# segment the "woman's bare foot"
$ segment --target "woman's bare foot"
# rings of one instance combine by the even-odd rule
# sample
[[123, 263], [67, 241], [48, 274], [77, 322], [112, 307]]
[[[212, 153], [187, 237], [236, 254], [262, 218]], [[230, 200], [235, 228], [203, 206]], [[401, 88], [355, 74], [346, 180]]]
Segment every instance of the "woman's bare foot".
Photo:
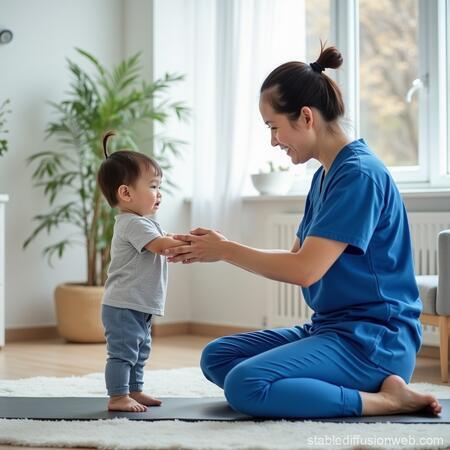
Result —
[[363, 404], [362, 416], [407, 413], [425, 409], [431, 413], [437, 415], [442, 411], [442, 407], [434, 395], [428, 394], [421, 394], [410, 389], [403, 379], [396, 375], [389, 375], [383, 382], [380, 391], [376, 393], [360, 392]]
[[122, 395], [118, 396], [111, 396], [108, 405], [108, 410], [113, 411], [122, 411], [139, 412], [143, 412], [147, 410], [147, 407], [129, 396], [130, 395]]
[[150, 406], [160, 406], [162, 402], [159, 400], [152, 397], [151, 396], [140, 391], [132, 391], [134, 392], [130, 392], [130, 397], [138, 402], [143, 405]]

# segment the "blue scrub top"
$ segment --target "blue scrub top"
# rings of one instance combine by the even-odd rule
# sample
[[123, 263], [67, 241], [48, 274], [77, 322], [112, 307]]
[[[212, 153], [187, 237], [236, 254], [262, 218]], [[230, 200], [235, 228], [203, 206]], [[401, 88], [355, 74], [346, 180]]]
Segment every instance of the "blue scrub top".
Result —
[[364, 140], [360, 139], [349, 143], [339, 152], [325, 177], [323, 167], [319, 168], [314, 175], [305, 206], [304, 216], [297, 233], [301, 243], [309, 236], [316, 236], [349, 243], [344, 252], [319, 281], [302, 290], [306, 302], [314, 312], [310, 324], [304, 325], [310, 334], [318, 334], [329, 331], [345, 336], [374, 363], [387, 369], [393, 369], [397, 357], [401, 358], [407, 352], [418, 352], [422, 343], [422, 330], [419, 318], [422, 306], [415, 278], [410, 235], [406, 211], [398, 190], [387, 169], [368, 147]]

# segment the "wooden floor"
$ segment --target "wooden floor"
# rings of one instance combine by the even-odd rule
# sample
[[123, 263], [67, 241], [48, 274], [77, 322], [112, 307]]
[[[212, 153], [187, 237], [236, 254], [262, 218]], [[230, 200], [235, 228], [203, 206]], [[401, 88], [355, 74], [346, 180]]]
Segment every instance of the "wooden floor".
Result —
[[[103, 372], [106, 358], [105, 344], [79, 344], [67, 343], [58, 339], [29, 342], [10, 343], [0, 350], [0, 379], [13, 379], [36, 376], [59, 376], [82, 375], [94, 372]], [[185, 335], [178, 336], [162, 337], [153, 338], [151, 357], [147, 365], [148, 370], [198, 366], [202, 348], [213, 338], [203, 336]], [[427, 382], [447, 385], [447, 383], [441, 383], [440, 376], [439, 359], [419, 356], [417, 362], [412, 382]]]
[[[94, 372], [102, 372], [104, 369], [106, 353], [104, 344], [70, 344], [57, 339], [33, 342], [10, 343], [0, 350], [0, 379], [13, 379], [37, 376], [59, 376], [82, 375]], [[166, 337], [157, 337], [153, 339], [151, 357], [147, 365], [148, 370], [198, 366], [202, 348], [213, 338], [201, 336], [185, 335]], [[416, 369], [411, 382], [426, 382], [447, 385], [447, 383], [441, 383], [440, 376], [439, 360], [435, 358], [423, 357], [418, 356]], [[0, 449], [23, 449], [24, 447], [6, 446], [0, 445]], [[37, 447], [26, 447], [29, 450]]]
[[[106, 358], [105, 344], [81, 344], [67, 343], [58, 339], [44, 341], [11, 343], [0, 350], [0, 379], [14, 379], [35, 376], [59, 376], [82, 375], [94, 372], [103, 372]], [[163, 369], [198, 366], [201, 350], [212, 338], [201, 336], [184, 335], [180, 336], [160, 337], [153, 338], [151, 356], [147, 364], [147, 369]]]

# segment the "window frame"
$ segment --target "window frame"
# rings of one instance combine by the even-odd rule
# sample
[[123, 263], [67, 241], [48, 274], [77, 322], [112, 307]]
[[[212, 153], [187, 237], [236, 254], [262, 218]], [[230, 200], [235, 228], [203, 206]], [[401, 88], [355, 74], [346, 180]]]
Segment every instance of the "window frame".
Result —
[[[419, 150], [418, 154], [419, 164], [415, 166], [392, 166], [388, 167], [395, 181], [403, 188], [426, 188], [450, 186], [450, 174], [447, 170], [448, 146], [450, 139], [450, 121], [447, 114], [449, 100], [446, 83], [450, 69], [450, 53], [446, 46], [446, 35], [450, 27], [450, 9], [444, 0], [418, 0], [419, 8], [419, 76], [425, 85], [419, 92]], [[359, 0], [331, 0], [333, 13], [332, 24], [334, 24], [336, 46], [341, 50], [347, 62], [348, 69], [337, 71], [337, 80], [342, 89], [348, 117], [354, 125], [356, 136], [360, 136], [360, 118], [359, 99], [360, 95], [359, 74]]]

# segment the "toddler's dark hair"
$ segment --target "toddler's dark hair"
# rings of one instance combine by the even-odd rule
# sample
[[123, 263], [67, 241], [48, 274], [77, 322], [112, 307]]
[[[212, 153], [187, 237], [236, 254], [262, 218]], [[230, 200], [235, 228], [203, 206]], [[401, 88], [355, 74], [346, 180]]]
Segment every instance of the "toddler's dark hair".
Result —
[[104, 135], [102, 143], [105, 158], [100, 167], [97, 174], [97, 179], [100, 189], [110, 206], [114, 207], [118, 204], [117, 195], [118, 188], [122, 185], [134, 185], [141, 174], [142, 170], [153, 168], [156, 175], [162, 177], [163, 173], [159, 164], [152, 158], [144, 154], [138, 152], [127, 150], [119, 150], [108, 155], [107, 146], [108, 140], [117, 133], [113, 131], [109, 131]]
[[310, 64], [295, 61], [286, 63], [274, 69], [267, 77], [261, 86], [260, 93], [270, 90], [267, 94], [267, 98], [275, 112], [288, 115], [289, 119], [295, 121], [299, 117], [301, 109], [305, 106], [318, 108], [326, 122], [331, 122], [344, 115], [344, 105], [340, 89], [332, 79], [322, 72], [327, 68], [337, 69], [342, 65], [343, 61], [342, 55], [336, 47], [332, 46], [326, 48], [321, 42], [321, 49], [319, 57], [315, 62]]

